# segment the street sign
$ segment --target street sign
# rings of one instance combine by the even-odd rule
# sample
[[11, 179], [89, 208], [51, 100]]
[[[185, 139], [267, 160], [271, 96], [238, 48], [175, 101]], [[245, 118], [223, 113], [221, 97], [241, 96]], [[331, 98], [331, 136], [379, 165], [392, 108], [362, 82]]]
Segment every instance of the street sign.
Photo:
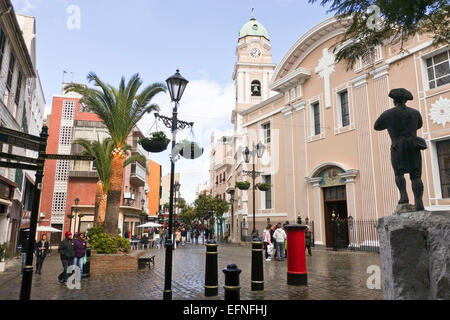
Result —
[[4, 143], [22, 148], [37, 151], [39, 151], [40, 146], [41, 142], [37, 142], [24, 138], [16, 136], [8, 135], [1, 133], [0, 134], [0, 143]]
[[0, 134], [3, 134], [9, 136], [18, 137], [30, 140], [37, 142], [41, 142], [42, 141], [40, 137], [38, 136], [34, 136], [23, 132], [17, 131], [11, 129], [5, 128], [7, 127], [0, 126]]
[[20, 163], [14, 162], [10, 162], [0, 161], [0, 167], [11, 168], [28, 170], [32, 170], [36, 171], [38, 170], [42, 170], [43, 166], [44, 165], [33, 165]]
[[26, 157], [18, 155], [16, 155], [0, 152], [0, 158], [9, 159], [14, 160], [19, 162], [36, 163], [34, 164], [43, 163], [43, 160], [38, 160], [40, 159]]
[[50, 154], [45, 154], [44, 157], [45, 159], [56, 160], [73, 160], [88, 161], [92, 161], [96, 160], [96, 158], [92, 156], [78, 155], [68, 155]]

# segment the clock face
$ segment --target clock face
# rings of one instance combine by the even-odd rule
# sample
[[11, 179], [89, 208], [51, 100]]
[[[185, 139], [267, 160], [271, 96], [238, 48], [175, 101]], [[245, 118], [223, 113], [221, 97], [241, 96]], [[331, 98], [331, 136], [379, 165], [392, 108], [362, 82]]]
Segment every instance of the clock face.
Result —
[[257, 58], [261, 56], [261, 52], [258, 48], [254, 48], [250, 50], [250, 56], [254, 58]]

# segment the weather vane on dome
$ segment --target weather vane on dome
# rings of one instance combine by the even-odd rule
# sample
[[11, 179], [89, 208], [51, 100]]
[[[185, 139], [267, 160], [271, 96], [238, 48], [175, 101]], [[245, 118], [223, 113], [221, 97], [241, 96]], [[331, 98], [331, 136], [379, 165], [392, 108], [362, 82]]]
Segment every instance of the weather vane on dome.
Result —
[[254, 14], [255, 8], [252, 8], [252, 16], [251, 20], [254, 20], [255, 19]]

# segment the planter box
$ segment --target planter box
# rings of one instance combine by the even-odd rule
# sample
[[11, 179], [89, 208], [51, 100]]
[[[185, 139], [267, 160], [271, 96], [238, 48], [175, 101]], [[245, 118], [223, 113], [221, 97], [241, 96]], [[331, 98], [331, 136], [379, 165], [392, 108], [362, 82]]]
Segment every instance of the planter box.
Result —
[[138, 261], [140, 257], [146, 253], [145, 251], [134, 251], [127, 254], [98, 254], [94, 253], [91, 255], [90, 266], [90, 276], [93, 277], [109, 274], [117, 274], [127, 272], [133, 272], [138, 271]]

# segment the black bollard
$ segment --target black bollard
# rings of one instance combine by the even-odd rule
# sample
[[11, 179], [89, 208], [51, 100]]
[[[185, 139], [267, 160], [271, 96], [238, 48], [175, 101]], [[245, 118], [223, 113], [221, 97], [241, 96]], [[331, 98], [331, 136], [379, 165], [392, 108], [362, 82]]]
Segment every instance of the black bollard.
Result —
[[210, 240], [206, 245], [206, 254], [205, 277], [205, 297], [215, 296], [219, 295], [218, 294], [218, 253], [217, 251], [218, 247], [215, 240]]
[[91, 252], [91, 248], [87, 248], [86, 253], [86, 262], [83, 266], [83, 269], [82, 278], [89, 278], [90, 276], [90, 268]]
[[223, 273], [225, 274], [225, 282], [224, 291], [225, 295], [224, 296], [224, 300], [229, 301], [239, 301], [240, 299], [240, 285], [239, 276], [241, 272], [241, 270], [234, 264], [229, 264], [226, 269], [223, 269]]
[[263, 243], [259, 238], [254, 238], [252, 242], [252, 255], [251, 278], [251, 291], [260, 291], [264, 290], [264, 282], [263, 259]]

